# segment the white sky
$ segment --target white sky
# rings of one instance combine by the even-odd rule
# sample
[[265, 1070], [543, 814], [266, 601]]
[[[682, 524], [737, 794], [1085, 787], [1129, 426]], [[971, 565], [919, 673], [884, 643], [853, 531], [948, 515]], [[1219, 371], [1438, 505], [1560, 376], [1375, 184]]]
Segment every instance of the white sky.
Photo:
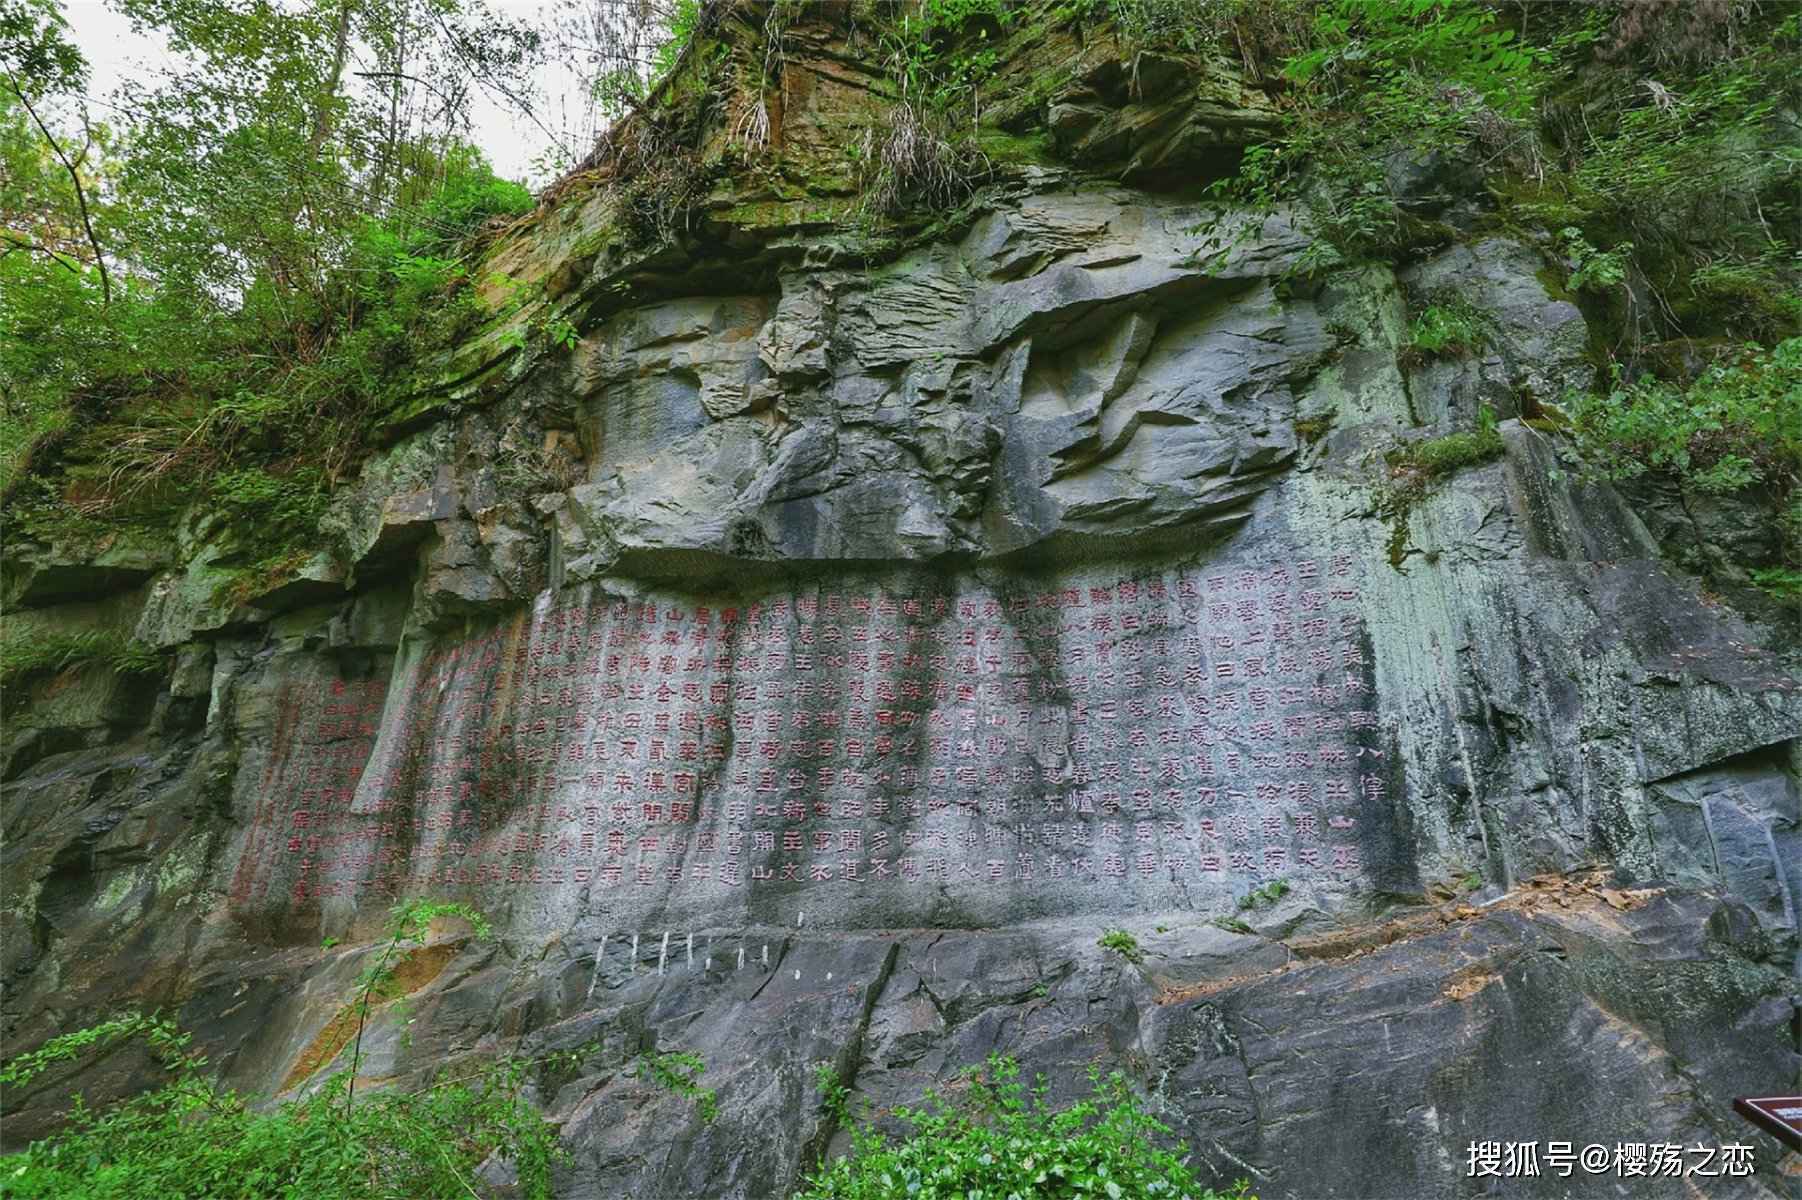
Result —
[[[62, 7], [73, 38], [90, 64], [89, 99], [105, 103], [122, 80], [152, 75], [172, 60], [163, 39], [137, 34], [126, 19], [99, 0], [63, 0]], [[498, 174], [537, 187], [549, 182], [556, 173], [535, 169], [531, 163], [547, 149], [551, 139], [540, 127], [479, 90], [472, 114], [473, 140], [484, 150]], [[539, 80], [541, 121], [555, 130], [580, 120], [579, 85], [574, 72], [553, 65], [545, 69]], [[491, 7], [513, 17], [537, 18], [548, 5], [546, 0], [491, 0]], [[562, 134], [578, 158], [588, 150], [584, 133]], [[96, 116], [104, 116], [107, 110], [102, 106]]]

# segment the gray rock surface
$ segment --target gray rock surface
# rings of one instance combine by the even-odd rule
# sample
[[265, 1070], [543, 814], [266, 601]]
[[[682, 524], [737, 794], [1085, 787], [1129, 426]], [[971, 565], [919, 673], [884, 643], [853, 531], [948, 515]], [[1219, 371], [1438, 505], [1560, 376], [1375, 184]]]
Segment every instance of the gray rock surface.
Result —
[[[1046, 178], [1001, 194], [946, 237], [866, 270], [828, 254], [742, 275], [735, 293], [674, 271], [591, 313], [573, 353], [514, 362], [396, 424], [396, 440], [333, 497], [334, 556], [231, 605], [200, 521], [174, 555], [36, 548], [7, 585], [18, 619], [69, 628], [128, 628], [172, 652], [166, 675], [136, 681], [90, 667], [35, 678], [6, 697], [2, 1026], [9, 1051], [132, 1001], [176, 1010], [236, 1086], [271, 1095], [313, 1085], [343, 1054], [320, 1040], [394, 895], [454, 895], [493, 915], [498, 946], [443, 942], [415, 996], [413, 1041], [384, 1016], [367, 1071], [400, 1082], [463, 1055], [599, 1045], [572, 1075], [537, 1082], [575, 1157], [559, 1182], [568, 1197], [777, 1197], [845, 1138], [819, 1101], [822, 1062], [879, 1113], [1002, 1051], [1073, 1096], [1091, 1062], [1125, 1069], [1217, 1183], [1248, 1176], [1264, 1198], [1490, 1195], [1464, 1169], [1470, 1140], [1752, 1141], [1725, 1106], [1732, 1095], [1792, 1086], [1802, 857], [1802, 697], [1793, 632], [1736, 613], [1660, 558], [1663, 528], [1616, 494], [1562, 474], [1548, 435], [1507, 419], [1504, 456], [1447, 479], [1398, 516], [1383, 503], [1384, 453], [1404, 434], [1468, 428], [1485, 402], [1508, 417], [1587, 378], [1582, 315], [1545, 291], [1535, 249], [1498, 238], [1449, 249], [1402, 272], [1349, 268], [1299, 287], [1287, 275], [1307, 241], [1279, 216], [1220, 265], [1197, 261], [1198, 208], [1156, 193]], [[1144, 178], [1240, 143], [1269, 121], [1256, 105], [1209, 116], [1210, 77], [1177, 122], [1156, 106], [1185, 81], [1147, 61], [1135, 92], [1106, 72], [1079, 77], [1048, 109], [1057, 139]], [[1446, 288], [1491, 315], [1493, 346], [1474, 361], [1405, 369], [1406, 300]], [[696, 1051], [721, 1102], [713, 1124], [632, 1069], [647, 1049]], [[1768, 1140], [1755, 1178], [1623, 1183], [1624, 1196], [1780, 1196]], [[49, 1129], [68, 1079], [8, 1099], [8, 1143]], [[571, 275], [570, 295], [607, 295], [607, 255]], [[97, 1093], [143, 1083], [123, 1058], [85, 1079]], [[1146, 953], [1136, 965], [1096, 945], [1106, 929], [1129, 930]], [[1552, 1175], [1507, 1194], [1587, 1195]]]

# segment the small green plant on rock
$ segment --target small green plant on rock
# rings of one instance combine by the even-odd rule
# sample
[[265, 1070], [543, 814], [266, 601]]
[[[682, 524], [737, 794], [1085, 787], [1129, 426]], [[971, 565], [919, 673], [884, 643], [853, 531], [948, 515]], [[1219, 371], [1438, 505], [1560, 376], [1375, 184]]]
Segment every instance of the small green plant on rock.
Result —
[[1252, 936], [1255, 932], [1251, 926], [1241, 918], [1234, 916], [1224, 916], [1212, 919], [1211, 924], [1225, 931], [1242, 935]]
[[1479, 412], [1477, 430], [1451, 433], [1440, 437], [1405, 443], [1387, 453], [1388, 478], [1378, 494], [1379, 513], [1391, 523], [1392, 535], [1388, 546], [1391, 565], [1399, 569], [1406, 556], [1408, 518], [1415, 504], [1422, 500], [1438, 483], [1461, 468], [1490, 461], [1502, 455], [1505, 449], [1494, 410], [1485, 405]]
[[1270, 881], [1251, 891], [1237, 901], [1237, 907], [1242, 911], [1256, 910], [1269, 907], [1277, 902], [1292, 889], [1286, 881], [1278, 879]]
[[554, 347], [566, 350], [573, 349], [580, 339], [580, 332], [573, 323], [564, 318], [558, 317], [546, 323], [544, 331], [547, 342]]
[[1566, 227], [1559, 232], [1573, 266], [1567, 285], [1572, 291], [1608, 292], [1624, 284], [1633, 248], [1632, 241], [1623, 242], [1606, 251], [1600, 250], [1584, 238], [1581, 230], [1575, 227]]
[[1142, 961], [1142, 951], [1134, 935], [1128, 931], [1115, 929], [1105, 932], [1098, 940], [1098, 944], [1104, 948], [1114, 951], [1133, 964]]
[[891, 1139], [868, 1122], [851, 1126], [852, 1150], [816, 1171], [796, 1195], [794, 1200], [968, 1200], [972, 1198], [1136, 1200], [1253, 1200], [1244, 1181], [1225, 1194], [1201, 1187], [1185, 1155], [1172, 1145], [1173, 1132], [1151, 1114], [1120, 1072], [1105, 1076], [1091, 1067], [1091, 1096], [1058, 1111], [1048, 1103], [1048, 1085], [1042, 1077], [1030, 1091], [1019, 1079], [1019, 1066], [1013, 1059], [994, 1054], [983, 1070], [973, 1071], [955, 1103], [930, 1093], [921, 1107], [897, 1107], [892, 1115], [911, 1130], [906, 1137]]
[[1410, 329], [1410, 342], [1405, 355], [1418, 362], [1438, 358], [1450, 358], [1477, 353], [1487, 344], [1489, 336], [1489, 317], [1468, 303], [1454, 298], [1428, 305], [1415, 318]]
[[1297, 437], [1309, 445], [1316, 443], [1330, 432], [1334, 423], [1334, 414], [1329, 413], [1295, 420], [1292, 426]]
[[695, 1101], [703, 1123], [711, 1123], [717, 1115], [717, 1092], [713, 1089], [704, 1087], [698, 1082], [706, 1067], [703, 1059], [697, 1053], [682, 1051], [660, 1053], [653, 1051], [642, 1054], [631, 1075], [655, 1083], [678, 1095]]
[[1388, 454], [1387, 459], [1393, 476], [1429, 484], [1464, 467], [1489, 461], [1503, 454], [1504, 447], [1494, 410], [1486, 406], [1479, 411], [1477, 428], [1473, 431], [1462, 431], [1404, 444]]
[[1751, 574], [1754, 585], [1779, 600], [1802, 607], [1802, 570], [1780, 567], [1754, 569]]

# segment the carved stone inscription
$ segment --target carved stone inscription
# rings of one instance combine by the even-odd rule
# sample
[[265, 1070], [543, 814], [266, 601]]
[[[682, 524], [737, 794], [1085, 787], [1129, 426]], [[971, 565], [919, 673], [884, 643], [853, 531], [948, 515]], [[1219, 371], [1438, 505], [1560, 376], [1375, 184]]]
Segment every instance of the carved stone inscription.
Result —
[[1358, 886], [1388, 853], [1392, 779], [1371, 693], [1373, 675], [1350, 558], [1334, 556], [1227, 569], [1199, 569], [1034, 588], [1020, 580], [937, 592], [928, 585], [831, 585], [735, 603], [663, 596], [563, 604], [426, 656], [390, 704], [377, 684], [332, 682], [307, 697], [285, 696], [281, 730], [290, 744], [277, 764], [237, 882], [240, 901], [532, 888], [568, 890], [598, 905], [716, 903], [830, 890], [943, 889], [945, 895], [1159, 889], [1177, 899], [1243, 891], [1273, 877], [1334, 889]]

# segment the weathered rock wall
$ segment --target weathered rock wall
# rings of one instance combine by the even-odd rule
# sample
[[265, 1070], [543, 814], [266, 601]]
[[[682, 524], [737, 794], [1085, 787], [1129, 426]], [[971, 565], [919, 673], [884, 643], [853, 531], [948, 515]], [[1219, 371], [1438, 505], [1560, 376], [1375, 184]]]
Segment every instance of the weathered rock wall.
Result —
[[[496, 920], [497, 946], [448, 945], [417, 971], [412, 1038], [384, 1022], [364, 1070], [388, 1081], [462, 1054], [604, 1044], [575, 1078], [540, 1081], [577, 1157], [562, 1180], [569, 1196], [779, 1196], [832, 1140], [812, 1070], [825, 1061], [879, 1106], [910, 1099], [996, 1049], [1072, 1091], [1092, 1061], [1126, 1066], [1220, 1182], [1249, 1174], [1264, 1197], [1462, 1195], [1469, 1140], [1742, 1141], [1726, 1099], [1795, 1082], [1802, 719], [1794, 631], [1751, 622], [1672, 570], [1629, 505], [1560, 471], [1552, 436], [1517, 420], [1523, 404], [1588, 379], [1583, 315], [1545, 290], [1534, 244], [1481, 235], [1403, 266], [1291, 275], [1308, 242], [1279, 217], [1219, 262], [1196, 257], [1199, 208], [1175, 197], [1034, 166], [896, 258], [857, 266], [836, 230], [727, 195], [681, 248], [648, 254], [583, 235], [594, 204], [571, 199], [494, 255], [521, 274], [550, 279], [583, 332], [569, 353], [511, 354], [491, 331], [391, 422], [392, 441], [333, 502], [335, 550], [244, 603], [221, 594], [204, 512], [172, 547], [22, 548], [9, 575], [10, 621], [125, 629], [176, 654], [153, 684], [75, 669], [6, 698], [4, 955], [9, 1048], [131, 1002], [174, 1008], [237, 1085], [269, 1094], [316, 1084], [341, 1053], [328, 1028], [387, 904], [415, 893], [469, 899]], [[1222, 114], [1220, 67], [1155, 111], [1106, 59], [1080, 62], [1049, 104], [1069, 153], [1144, 157], [1129, 177], [1203, 162], [1268, 124], [1250, 99]], [[1505, 452], [1398, 508], [1385, 491], [1384, 450], [1474, 425], [1481, 404], [1500, 412]], [[1496, 338], [1483, 357], [1419, 364], [1405, 354], [1405, 292], [1451, 288], [1493, 317]], [[621, 1069], [644, 1047], [699, 1051], [722, 1106], [711, 1126]], [[826, 144], [842, 66], [790, 64], [838, 81], [798, 90], [784, 117], [797, 146]], [[9, 1099], [8, 1139], [44, 1130], [69, 1080]], [[1776, 1195], [1766, 1173], [1693, 1184], [1708, 1196]], [[1133, 965], [1095, 945], [1106, 928], [1134, 932], [1145, 960]], [[112, 1058], [86, 1084], [126, 1087], [142, 1065]]]

